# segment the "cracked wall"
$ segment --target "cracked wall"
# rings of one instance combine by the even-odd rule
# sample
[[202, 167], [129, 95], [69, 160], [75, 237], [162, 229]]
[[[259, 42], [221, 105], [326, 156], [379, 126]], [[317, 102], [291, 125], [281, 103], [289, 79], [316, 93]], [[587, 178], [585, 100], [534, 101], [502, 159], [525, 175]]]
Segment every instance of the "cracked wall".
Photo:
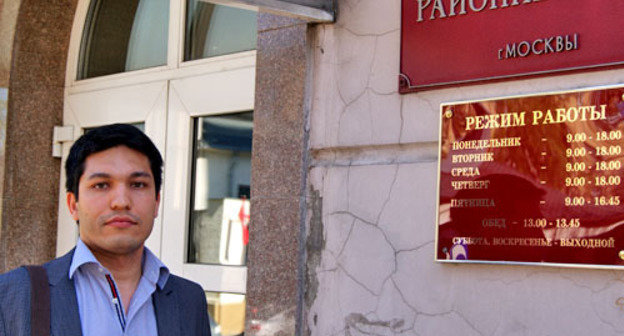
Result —
[[339, 0], [339, 20], [334, 24], [317, 26], [314, 50], [314, 77], [310, 126], [310, 143], [312, 158], [309, 177], [308, 226], [322, 229], [320, 258], [308, 263], [308, 306], [305, 315], [309, 335], [341, 335], [615, 335], [624, 333], [624, 273], [618, 271], [517, 266], [438, 264], [434, 260], [438, 122], [439, 105], [443, 102], [572, 89], [591, 86], [624, 83], [624, 70], [614, 70], [467, 86], [402, 95], [397, 94], [400, 44], [400, 0]]

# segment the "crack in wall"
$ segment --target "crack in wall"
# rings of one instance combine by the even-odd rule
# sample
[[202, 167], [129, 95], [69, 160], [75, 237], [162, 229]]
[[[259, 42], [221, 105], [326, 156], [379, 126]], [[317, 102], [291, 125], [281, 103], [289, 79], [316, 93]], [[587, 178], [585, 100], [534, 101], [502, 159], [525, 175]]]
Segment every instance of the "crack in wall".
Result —
[[430, 244], [434, 244], [435, 242], [434, 240], [430, 240], [413, 248], [407, 249], [397, 249], [395, 255], [398, 256], [398, 254], [402, 253], [415, 252]]
[[[378, 215], [377, 216], [376, 221], [378, 227], [380, 223], [380, 219], [384, 212], [387, 205], [390, 200], [392, 194], [398, 177], [399, 165], [396, 165], [395, 168], [394, 174], [388, 194], [385, 200], [382, 205]], [[394, 250], [394, 246], [391, 244], [391, 247], [392, 245]]]
[[[375, 75], [371, 69], [366, 76], [366, 82], [361, 92], [355, 94], [355, 96], [349, 99], [346, 98], [343, 86], [339, 81], [337, 87], [337, 95], [342, 104], [339, 114], [338, 121], [338, 133], [336, 136], [337, 143], [341, 143], [344, 141], [341, 137], [343, 127], [347, 112], [352, 105], [368, 93], [380, 96], [389, 96], [397, 93], [394, 90], [389, 93], [380, 93], [371, 86], [371, 78]], [[366, 37], [374, 38], [372, 42], [373, 48], [373, 54], [366, 68], [372, 69], [377, 57], [378, 42], [380, 37], [383, 37], [389, 34], [395, 33], [400, 29], [393, 29], [389, 31], [378, 34], [373, 34], [361, 35], [349, 30], [348, 28], [337, 25], [336, 31], [344, 30], [347, 33], [357, 38]], [[367, 109], [369, 113], [368, 118], [370, 134], [370, 143], [374, 140], [375, 135], [373, 131], [375, 126], [372, 115], [371, 107], [369, 100]], [[345, 60], [341, 60], [339, 55], [333, 55], [333, 58], [339, 58], [324, 64], [333, 64], [339, 67], [352, 62], [351, 58]], [[324, 38], [319, 47], [323, 52], [327, 48]], [[361, 112], [362, 111], [353, 111], [352, 113]], [[401, 127], [404, 125], [401, 122]]]
[[560, 273], [559, 276], [563, 279], [568, 281], [577, 287], [589, 290], [592, 294], [597, 294], [602, 292], [608, 289], [612, 284], [616, 280], [611, 280], [604, 283], [603, 284], [601, 288], [595, 289], [594, 288], [587, 285], [581, 284], [577, 282], [574, 278], [565, 274]]
[[[371, 222], [348, 211], [337, 210], [329, 214], [332, 215], [346, 215], [350, 216], [366, 225], [368, 225], [377, 228], [381, 233], [385, 240], [388, 244], [394, 251], [395, 255], [400, 253], [416, 251], [427, 245], [434, 243], [434, 239], [421, 244], [409, 249], [400, 249], [396, 248], [388, 237], [386, 232], [384, 231], [383, 227], [379, 226], [379, 215], [377, 221], [378, 222]], [[345, 246], [349, 239], [352, 231], [351, 229], [348, 237], [345, 241]], [[343, 248], [341, 251], [345, 249], [343, 244]], [[352, 225], [355, 226], [355, 221]]]
[[460, 312], [454, 309], [450, 311], [458, 316], [469, 326], [477, 333], [480, 335], [484, 335], [484, 333], [477, 329], [471, 321], [467, 318]]
[[347, 236], [343, 242], [340, 250], [337, 256], [338, 257], [343, 254], [345, 248], [347, 244], [355, 226], [355, 224], [357, 220], [355, 217], [352, 221], [350, 229], [347, 235]]
[[336, 27], [337, 27], [344, 30], [357, 37], [380, 37], [391, 34], [395, 32], [400, 31], [400, 28], [396, 28], [392, 29], [379, 33], [374, 33], [369, 34], [363, 33], [358, 33], [354, 31], [343, 25], [337, 24], [336, 23]]
[[[335, 311], [336, 316], [331, 318], [332, 327], [340, 328], [341, 318], [344, 319], [345, 327], [328, 335], [351, 334], [383, 335], [414, 330], [428, 318], [442, 318], [444, 323], [448, 322], [460, 326], [464, 326], [480, 335], [486, 335], [476, 326], [485, 326], [482, 319], [475, 316], [471, 317], [469, 309], [461, 306], [442, 306], [443, 312], [433, 314], [420, 311], [416, 306], [424, 310], [428, 310], [430, 302], [415, 301], [412, 305], [408, 300], [411, 288], [400, 288], [397, 283], [404, 283], [401, 272], [406, 269], [420, 267], [415, 264], [407, 265], [398, 260], [401, 253], [419, 252], [425, 254], [423, 250], [435, 243], [432, 239], [413, 248], [405, 249], [397, 249], [388, 237], [394, 237], [392, 229], [382, 226], [383, 213], [388, 210], [392, 195], [396, 192], [397, 174], [401, 162], [386, 160], [390, 156], [389, 152], [397, 151], [396, 147], [384, 148], [382, 153], [370, 151], [362, 155], [357, 156], [352, 153], [358, 149], [368, 149], [375, 144], [349, 146], [350, 153], [338, 146], [342, 141], [349, 140], [345, 123], [349, 122], [350, 118], [361, 118], [368, 117], [368, 120], [360, 119], [363, 130], [368, 123], [372, 135], [371, 142], [375, 141], [373, 109], [379, 97], [397, 95], [396, 91], [385, 93], [370, 85], [375, 78], [374, 68], [384, 50], [380, 49], [380, 42], [385, 35], [396, 33], [399, 29], [389, 30], [379, 34], [357, 32], [345, 22], [339, 20], [330, 31], [323, 30], [324, 37], [318, 47], [324, 55], [322, 64], [332, 65], [329, 71], [327, 67], [321, 70], [328, 72], [327, 83], [330, 79], [352, 77], [348, 80], [357, 79], [357, 83], [345, 83], [338, 82], [336, 92], [330, 92], [332, 101], [328, 104], [329, 108], [324, 111], [315, 111], [319, 113], [335, 113], [340, 115], [327, 115], [324, 124], [315, 126], [331, 128], [322, 142], [335, 143], [334, 147], [326, 146], [318, 151], [321, 155], [328, 155], [312, 164], [330, 168], [349, 167], [346, 176], [346, 210], [333, 211], [328, 215], [347, 215], [352, 217], [349, 229], [344, 228], [338, 231], [331, 232], [336, 235], [340, 234], [341, 243], [334, 246], [340, 246], [339, 252], [327, 250], [323, 258], [334, 258], [336, 268], [317, 270], [316, 274], [344, 272], [344, 276], [336, 276], [334, 281], [340, 281], [349, 282], [348, 278], [363, 290], [358, 292], [365, 296], [364, 290], [374, 297], [369, 301], [375, 302], [375, 312], [381, 316], [382, 304], [382, 298], [385, 294], [386, 286], [395, 288], [391, 292], [392, 299], [400, 300], [405, 306], [402, 318], [407, 311], [410, 317], [403, 320], [403, 326], [392, 331], [392, 318], [381, 319], [354, 312]], [[363, 224], [377, 228], [389, 246], [394, 252], [394, 266], [388, 276], [383, 279], [381, 289], [377, 293], [363, 282], [369, 279], [350, 274], [345, 267], [338, 259], [347, 252], [348, 244], [353, 242], [358, 220]], [[357, 198], [349, 192], [349, 186], [352, 182], [351, 169], [354, 165], [369, 166], [380, 164], [385, 160], [383, 164], [396, 166], [395, 174], [390, 186], [390, 190], [383, 201], [379, 213], [372, 212], [369, 220], [365, 220], [353, 213], [357, 205]], [[534, 277], [546, 273], [545, 278], [551, 279], [561, 277], [572, 283], [571, 289], [582, 288], [590, 290], [595, 295], [607, 291], [615, 281], [624, 282], [624, 276], [614, 272], [613, 277], [622, 279], [609, 281], [602, 288], [594, 289], [590, 286], [579, 283], [573, 278], [566, 278], [566, 274], [547, 272], [535, 272], [529, 271], [524, 274], [520, 272], [502, 275], [500, 279], [492, 278], [481, 279], [479, 275], [470, 279], [476, 283], [485, 282], [498, 282], [510, 287], [523, 282], [528, 286], [538, 282]], [[435, 115], [439, 109], [438, 95], [427, 93], [415, 93], [408, 99], [401, 95], [398, 116], [400, 122], [398, 142], [401, 143], [412, 134], [410, 130], [414, 123], [411, 112], [408, 108], [412, 102], [417, 104], [416, 112], [430, 112]], [[369, 44], [370, 40], [364, 38], [371, 38], [374, 47], [372, 61], [354, 65], [362, 68], [355, 71], [344, 71], [341, 67], [354, 64], [349, 63], [351, 54], [339, 55], [341, 51], [350, 51], [342, 48], [354, 47], [358, 48], [363, 44]], [[511, 327], [518, 331], [528, 333], [532, 331], [529, 327], [533, 327], [528, 321], [518, 318], [517, 324], [509, 326], [501, 323], [501, 319], [492, 319], [493, 323], [487, 325], [488, 330], [494, 330], [489, 334], [495, 334], [499, 328]], [[474, 267], [454, 266], [446, 265], [447, 270], [454, 269], [473, 276], [479, 270]], [[457, 89], [446, 90], [443, 97], [456, 96], [457, 100], [465, 98], [467, 92]], [[345, 1], [340, 2], [348, 10], [357, 10], [358, 6], [362, 5], [363, 1]], [[367, 104], [369, 113], [367, 117], [364, 108], [356, 110], [352, 108], [363, 98], [368, 99]], [[395, 118], [395, 107], [388, 110], [388, 118]], [[365, 275], [374, 276], [376, 281], [380, 281], [382, 276], [378, 274]], [[328, 123], [332, 119], [334, 123], [337, 117], [337, 133], [334, 134], [336, 125]], [[616, 331], [616, 325], [607, 321], [603, 321]], [[370, 156], [384, 159], [375, 161], [369, 161]], [[457, 284], [450, 279], [448, 283], [449, 288]], [[410, 321], [413, 316], [414, 320], [410, 327], [406, 321]], [[345, 219], [342, 224], [347, 225], [349, 219]], [[327, 218], [326, 224], [330, 225], [331, 219]], [[366, 183], [366, 181], [352, 181], [356, 183]], [[399, 160], [405, 157], [395, 155]], [[340, 43], [348, 42], [346, 47]], [[327, 297], [334, 294], [328, 292]], [[437, 161], [436, 157], [430, 161]], [[339, 58], [346, 55], [344, 59]], [[358, 84], [351, 86], [347, 84]], [[383, 86], [378, 87], [383, 90]], [[321, 99], [326, 97], [316, 97]], [[364, 136], [360, 138], [366, 140]]]
[[411, 305], [405, 297], [405, 295], [401, 289], [400, 286], [398, 286], [394, 278], [391, 278], [391, 280], [396, 289], [400, 296], [404, 304], [408, 307], [414, 312], [418, 314], [421, 314], [417, 308]]
[[357, 284], [363, 289], [368, 292], [373, 296], [377, 297], [381, 294], [375, 293], [373, 289], [368, 288], [365, 284], [361, 283], [358, 279], [349, 273], [344, 267], [344, 266], [339, 263], [338, 262], [337, 267], [344, 272], [346, 276], [350, 278], [351, 280]]
[[611, 322], [604, 319], [598, 314], [596, 314], [599, 320], [605, 324], [606, 325], [613, 329], [613, 331], [617, 333], [617, 334], [621, 334], [623, 330], [618, 328]]

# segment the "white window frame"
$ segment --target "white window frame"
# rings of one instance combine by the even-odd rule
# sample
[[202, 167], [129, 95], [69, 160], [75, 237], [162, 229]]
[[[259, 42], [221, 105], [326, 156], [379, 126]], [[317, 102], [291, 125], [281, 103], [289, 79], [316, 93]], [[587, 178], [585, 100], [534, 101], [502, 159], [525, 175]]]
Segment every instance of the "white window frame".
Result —
[[[245, 266], [224, 266], [186, 263], [190, 207], [190, 178], [192, 163], [192, 119], [197, 117], [253, 110], [256, 56], [256, 50], [183, 62], [186, 0], [170, 0], [170, 6], [167, 65], [80, 80], [76, 80], [83, 29], [91, 0], [79, 0], [71, 33], [66, 72], [64, 125], [74, 126], [74, 137], [78, 137], [86, 127], [93, 127], [102, 122], [102, 115], [89, 116], [89, 112], [73, 111], [69, 103], [74, 97], [101, 93], [105, 96], [112, 92], [147, 85], [165, 85], [167, 98], [164, 115], [152, 116], [152, 121], [147, 117], [129, 115], [125, 118], [118, 115], [111, 118], [110, 122], [146, 122], [146, 131], [159, 147], [165, 160], [160, 214], [155, 223], [154, 231], [147, 243], [174, 273], [200, 283], [206, 291], [245, 293], [247, 270]], [[66, 208], [64, 183], [66, 179], [62, 171], [60, 181], [57, 256], [73, 247], [77, 238], [77, 229]], [[63, 145], [63, 166], [72, 142]], [[246, 9], [251, 8], [237, 5]]]

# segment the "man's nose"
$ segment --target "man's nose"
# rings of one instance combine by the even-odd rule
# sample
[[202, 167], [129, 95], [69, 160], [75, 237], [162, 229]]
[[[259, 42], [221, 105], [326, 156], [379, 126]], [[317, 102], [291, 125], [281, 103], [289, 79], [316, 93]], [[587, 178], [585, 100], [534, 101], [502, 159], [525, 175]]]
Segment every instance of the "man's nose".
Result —
[[113, 191], [112, 195], [111, 204], [111, 209], [129, 209], [131, 206], [131, 201], [129, 195], [129, 189], [124, 186], [117, 186]]

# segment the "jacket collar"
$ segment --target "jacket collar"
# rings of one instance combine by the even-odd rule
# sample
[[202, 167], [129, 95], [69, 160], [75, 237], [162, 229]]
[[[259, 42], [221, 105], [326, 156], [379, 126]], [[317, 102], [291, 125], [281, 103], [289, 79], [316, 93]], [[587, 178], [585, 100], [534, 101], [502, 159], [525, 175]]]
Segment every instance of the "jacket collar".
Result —
[[50, 331], [51, 335], [76, 336], [82, 336], [82, 331], [74, 282], [70, 280], [68, 274], [74, 250], [43, 265], [47, 270], [50, 287], [51, 311], [51, 324]]
[[43, 265], [46, 269], [48, 274], [49, 282], [52, 286], [58, 285], [61, 280], [65, 280], [69, 281], [68, 274], [71, 263], [75, 249], [74, 248], [62, 257], [53, 260]]
[[175, 282], [174, 276], [170, 276], [163, 289], [159, 288], [152, 294], [152, 298], [156, 317], [159, 336], [181, 335], [180, 314], [180, 309], [178, 308], [179, 300], [176, 291], [174, 290]]

